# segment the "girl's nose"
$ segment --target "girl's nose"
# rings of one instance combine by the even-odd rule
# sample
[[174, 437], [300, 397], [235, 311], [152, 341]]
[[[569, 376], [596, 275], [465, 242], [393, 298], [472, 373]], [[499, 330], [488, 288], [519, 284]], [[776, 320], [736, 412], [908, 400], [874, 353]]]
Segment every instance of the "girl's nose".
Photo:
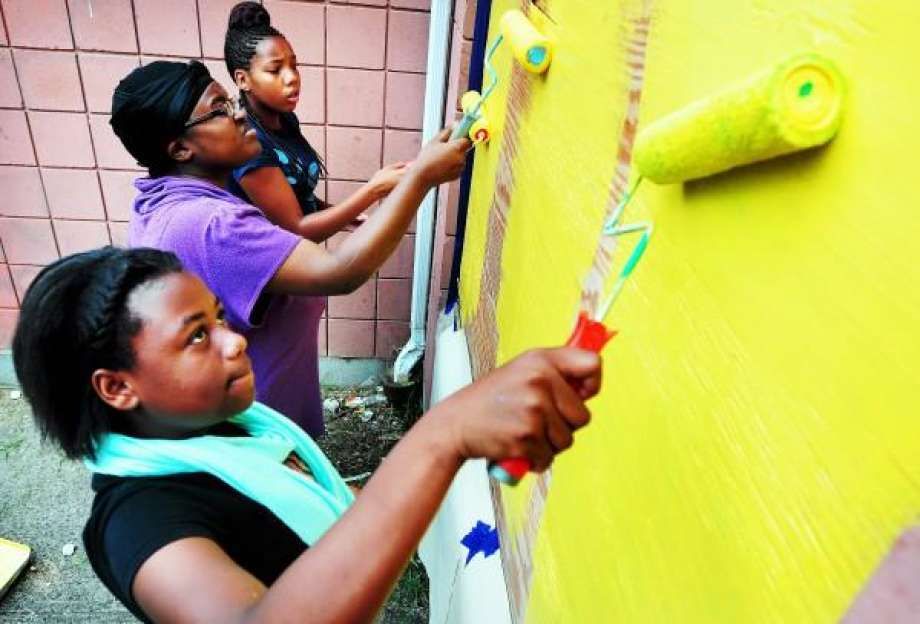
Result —
[[247, 341], [242, 335], [228, 329], [223, 329], [224, 333], [221, 344], [223, 355], [226, 359], [234, 359], [241, 356], [245, 351], [247, 347]]

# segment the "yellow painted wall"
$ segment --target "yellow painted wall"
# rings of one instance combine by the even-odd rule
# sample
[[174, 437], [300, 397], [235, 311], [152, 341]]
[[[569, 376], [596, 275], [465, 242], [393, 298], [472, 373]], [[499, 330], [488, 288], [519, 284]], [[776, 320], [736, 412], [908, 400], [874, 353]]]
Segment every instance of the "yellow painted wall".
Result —
[[[920, 56], [920, 3], [907, 0], [659, 0], [653, 3], [639, 127], [694, 99], [802, 50], [815, 50], [836, 60], [849, 82], [847, 112], [839, 137], [827, 148], [687, 184], [660, 187], [644, 182], [629, 213], [654, 220], [657, 230], [647, 253], [608, 321], [622, 331], [605, 352], [605, 390], [592, 404], [595, 421], [556, 466], [538, 542], [528, 622], [833, 622], [841, 615], [900, 530], [920, 513], [920, 262], [916, 259], [920, 229], [917, 147], [920, 143], [920, 83], [913, 68]], [[530, 104], [522, 119], [498, 301], [499, 364], [530, 347], [562, 342], [570, 329], [582, 278], [591, 263], [606, 203], [626, 101], [625, 38], [644, 5], [640, 0], [558, 0], [548, 3], [557, 55], [546, 77], [533, 80]], [[477, 153], [461, 279], [462, 312], [467, 321], [476, 314], [487, 219], [501, 140], [507, 79], [486, 107], [495, 127], [492, 143]], [[503, 498], [512, 525], [520, 521], [526, 487]], [[493, 2], [493, 34], [502, 12], [518, 2]], [[499, 52], [495, 66], [507, 78], [509, 54]]]

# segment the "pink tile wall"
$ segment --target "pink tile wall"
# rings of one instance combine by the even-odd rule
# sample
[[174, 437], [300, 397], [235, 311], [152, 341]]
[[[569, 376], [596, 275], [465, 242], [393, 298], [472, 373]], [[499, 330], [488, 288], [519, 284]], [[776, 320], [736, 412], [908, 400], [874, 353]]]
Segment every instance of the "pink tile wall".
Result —
[[[132, 68], [156, 59], [202, 59], [218, 81], [231, 86], [222, 60], [224, 34], [232, 0], [0, 0], [0, 189], [0, 348], [8, 348], [22, 295], [41, 267], [63, 255], [103, 244], [125, 245], [135, 178], [142, 173], [111, 131], [108, 123], [112, 90]], [[288, 37], [297, 53], [303, 84], [301, 101], [297, 111], [305, 135], [327, 162], [331, 177], [319, 189], [332, 202], [345, 199], [385, 163], [414, 158], [420, 146], [430, 0], [264, 0], [276, 27]], [[391, 357], [407, 338], [415, 226], [375, 277], [351, 295], [331, 298], [320, 332], [321, 354], [349, 357]], [[328, 243], [333, 249], [341, 237]]]
[[76, 47], [81, 50], [91, 51], [95, 50], [128, 53], [136, 53], [138, 49], [135, 30], [134, 11], [131, 0], [105, 0], [101, 2], [88, 2], [84, 0], [66, 0]]

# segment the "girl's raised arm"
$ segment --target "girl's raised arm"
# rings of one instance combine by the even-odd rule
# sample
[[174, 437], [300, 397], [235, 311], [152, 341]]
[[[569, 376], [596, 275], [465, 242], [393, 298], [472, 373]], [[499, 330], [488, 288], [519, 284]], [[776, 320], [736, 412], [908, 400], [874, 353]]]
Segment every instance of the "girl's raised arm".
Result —
[[572, 433], [590, 420], [584, 402], [600, 388], [600, 359], [593, 353], [570, 347], [529, 352], [438, 404], [417, 423], [396, 446], [342, 518], [268, 588], [238, 566], [211, 540], [186, 537], [159, 550], [142, 565], [133, 584], [134, 599], [155, 622], [306, 622], [317, 623], [370, 622], [382, 606], [435, 513], [461, 463], [468, 458], [527, 457], [537, 471], [549, 467], [555, 454], [572, 445]]
[[395, 185], [397, 178], [406, 172], [407, 168], [402, 162], [380, 169], [370, 181], [359, 188], [343, 202], [308, 215], [303, 215], [297, 198], [280, 168], [276, 167], [261, 167], [252, 170], [240, 179], [240, 184], [254, 205], [260, 208], [271, 222], [310, 241], [321, 243], [349, 225], [375, 202], [385, 197]]
[[292, 294], [332, 295], [352, 292], [365, 282], [392, 253], [408, 228], [424, 196], [432, 187], [458, 177], [464, 166], [466, 151], [470, 144], [467, 139], [449, 140], [449, 130], [445, 130], [424, 147], [416, 160], [390, 194], [361, 227], [351, 234], [335, 250], [328, 250], [306, 239], [298, 244], [267, 286], [269, 292]]

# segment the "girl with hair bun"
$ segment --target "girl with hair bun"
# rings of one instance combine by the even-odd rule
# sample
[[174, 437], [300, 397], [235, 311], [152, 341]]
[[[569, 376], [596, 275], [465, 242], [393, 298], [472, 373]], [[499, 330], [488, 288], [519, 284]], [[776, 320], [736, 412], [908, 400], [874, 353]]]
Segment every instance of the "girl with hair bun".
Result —
[[321, 242], [360, 218], [367, 208], [388, 194], [406, 171], [406, 163], [396, 163], [383, 168], [342, 203], [332, 207], [315, 195], [316, 184], [326, 173], [323, 161], [302, 134], [294, 109], [299, 101], [302, 85], [295, 52], [285, 37], [272, 26], [269, 12], [257, 2], [245, 1], [237, 4], [230, 13], [224, 50], [227, 69], [239, 89], [241, 102], [262, 146], [262, 153], [234, 170], [229, 190], [262, 210], [273, 223], [316, 242]]

